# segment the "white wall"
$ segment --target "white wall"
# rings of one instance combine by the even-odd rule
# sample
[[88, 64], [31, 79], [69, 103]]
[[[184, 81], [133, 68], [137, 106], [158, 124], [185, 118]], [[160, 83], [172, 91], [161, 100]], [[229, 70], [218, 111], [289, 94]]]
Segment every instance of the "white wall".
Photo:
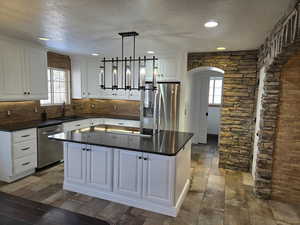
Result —
[[218, 135], [219, 133], [220, 115], [220, 107], [208, 107], [208, 128], [207, 133], [210, 134]]

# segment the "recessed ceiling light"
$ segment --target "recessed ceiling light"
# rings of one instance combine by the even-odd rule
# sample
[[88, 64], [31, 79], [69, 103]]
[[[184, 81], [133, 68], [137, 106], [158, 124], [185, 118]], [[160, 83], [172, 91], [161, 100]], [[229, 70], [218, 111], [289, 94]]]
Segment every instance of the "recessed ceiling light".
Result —
[[223, 51], [227, 49], [224, 47], [218, 47], [217, 50], [219, 51]]
[[92, 53], [92, 56], [99, 56], [99, 54], [97, 53]]
[[207, 22], [203, 25], [207, 28], [213, 28], [218, 26], [219, 25], [218, 22], [212, 20]]
[[148, 54], [154, 54], [156, 52], [152, 51], [147, 51]]
[[51, 38], [44, 37], [40, 37], [37, 39], [45, 41], [49, 41], [50, 39]]

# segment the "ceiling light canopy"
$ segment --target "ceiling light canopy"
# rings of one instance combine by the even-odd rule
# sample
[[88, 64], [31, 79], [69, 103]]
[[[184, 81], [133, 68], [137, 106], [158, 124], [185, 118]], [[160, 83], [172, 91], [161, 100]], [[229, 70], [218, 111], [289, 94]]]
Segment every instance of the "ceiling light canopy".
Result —
[[227, 49], [224, 47], [218, 47], [217, 50], [219, 51], [223, 51]]
[[214, 21], [215, 20], [211, 20], [207, 22], [203, 25], [207, 28], [213, 28], [218, 26], [219, 25], [218, 22]]
[[45, 41], [49, 41], [50, 39], [51, 38], [44, 37], [40, 37], [37, 39]]

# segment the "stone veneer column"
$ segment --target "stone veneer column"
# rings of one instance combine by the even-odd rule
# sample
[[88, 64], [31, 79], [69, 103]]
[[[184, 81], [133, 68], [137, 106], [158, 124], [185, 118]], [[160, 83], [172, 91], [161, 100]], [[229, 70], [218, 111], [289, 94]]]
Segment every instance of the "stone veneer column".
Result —
[[220, 154], [219, 163], [219, 167], [229, 169], [244, 171], [248, 171], [252, 160], [253, 137], [254, 129], [254, 114], [256, 103], [257, 71], [257, 50], [252, 51], [223, 52], [203, 53], [188, 53], [188, 71], [202, 66], [216, 67], [225, 71], [224, 78], [224, 84], [223, 101], [221, 114], [220, 137], [219, 150]]
[[258, 150], [256, 164], [256, 169], [254, 183], [254, 191], [256, 196], [260, 198], [266, 199], [270, 199], [272, 191], [273, 160], [275, 147], [277, 127], [277, 123], [279, 111], [280, 91], [281, 86], [280, 81], [280, 77], [281, 69], [292, 55], [299, 54], [300, 48], [300, 42], [298, 37], [295, 43], [284, 49], [284, 52], [275, 58], [271, 65], [266, 68], [266, 76], [264, 82], [264, 93], [262, 97], [262, 105], [260, 123], [260, 128], [258, 144]]

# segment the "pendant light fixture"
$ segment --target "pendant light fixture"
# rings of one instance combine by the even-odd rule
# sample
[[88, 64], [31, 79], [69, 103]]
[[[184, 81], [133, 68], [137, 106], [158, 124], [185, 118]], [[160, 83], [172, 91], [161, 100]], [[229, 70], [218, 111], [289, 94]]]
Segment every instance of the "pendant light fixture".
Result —
[[[119, 33], [122, 39], [121, 59], [117, 57], [113, 58], [110, 60], [104, 58], [101, 62], [100, 70], [99, 75], [99, 84], [102, 89], [121, 90], [146, 90], [145, 86], [146, 78], [152, 75], [152, 82], [153, 84], [151, 90], [155, 90], [157, 85], [156, 83], [157, 69], [156, 62], [158, 59], [154, 56], [148, 59], [145, 55], [142, 59], [141, 57], [136, 58], [136, 48], [136, 38], [139, 34], [134, 31], [128, 32]], [[133, 38], [133, 49], [132, 56], [128, 57], [124, 57], [124, 38]], [[111, 84], [109, 87], [106, 83], [106, 69], [108, 63], [111, 67]], [[152, 63], [152, 66], [147, 66], [147, 63]], [[151, 71], [147, 71], [147, 68], [152, 68]], [[139, 66], [136, 70], [136, 63]]]

